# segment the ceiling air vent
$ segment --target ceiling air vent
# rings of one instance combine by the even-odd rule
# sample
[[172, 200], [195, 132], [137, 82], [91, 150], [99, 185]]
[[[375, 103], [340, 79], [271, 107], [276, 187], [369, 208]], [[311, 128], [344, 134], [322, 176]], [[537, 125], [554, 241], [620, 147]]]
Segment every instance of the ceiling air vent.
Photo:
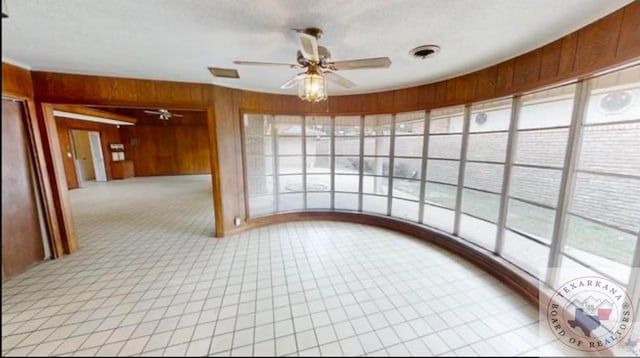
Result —
[[423, 45], [425, 46], [420, 46], [413, 49], [409, 51], [410, 54], [419, 59], [424, 59], [429, 58], [434, 56], [439, 52], [440, 48], [439, 46], [435, 45]]
[[208, 67], [208, 68], [212, 75], [216, 77], [227, 78], [239, 78], [239, 74], [238, 74], [237, 70], [233, 69], [222, 68]]

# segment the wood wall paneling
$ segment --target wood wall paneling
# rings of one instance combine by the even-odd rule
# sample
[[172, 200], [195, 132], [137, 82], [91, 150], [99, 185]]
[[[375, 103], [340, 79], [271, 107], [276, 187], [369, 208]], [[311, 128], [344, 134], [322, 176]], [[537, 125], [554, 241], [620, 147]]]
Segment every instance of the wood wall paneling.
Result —
[[32, 74], [35, 96], [42, 102], [62, 104], [76, 104], [106, 106], [137, 107], [144, 106], [148, 107], [184, 109], [206, 109], [205, 95], [208, 85], [203, 84], [162, 81], [81, 75], [34, 71]]
[[193, 174], [211, 174], [209, 134], [207, 128], [207, 116], [205, 111], [171, 111], [184, 117], [174, 117], [165, 122], [154, 116], [145, 115], [143, 110], [123, 110], [137, 119], [137, 124], [133, 126], [121, 126], [120, 131], [121, 141], [125, 146], [125, 158], [134, 162], [136, 176], [176, 175]]
[[33, 93], [34, 93], [31, 75], [29, 71], [13, 65], [2, 62], [2, 89], [3, 95], [11, 95], [16, 97], [33, 98]]
[[[243, 218], [245, 213], [244, 202], [244, 175], [242, 170], [240, 128], [241, 122], [239, 106], [243, 101], [242, 91], [215, 86], [211, 93], [214, 104], [214, 113], [209, 115], [214, 121], [216, 135], [219, 171], [220, 189], [222, 193], [221, 203], [223, 216], [222, 226], [226, 228], [225, 233], [234, 228], [233, 220], [235, 216]], [[256, 97], [268, 97], [261, 94]]]
[[33, 264], [44, 259], [44, 251], [36, 197], [36, 189], [33, 184], [30, 143], [26, 125], [27, 121], [22, 102], [3, 100], [2, 105], [2, 265], [3, 279], [21, 272]]
[[635, 57], [640, 56], [640, 49], [638, 45], [640, 41], [640, 26], [638, 23], [638, 19], [640, 19], [640, 1], [635, 1], [623, 9], [623, 17], [616, 52], [616, 56], [622, 60]]
[[540, 79], [544, 80], [553, 78], [557, 76], [559, 71], [561, 54], [562, 48], [562, 40], [558, 40], [551, 43], [547, 45], [542, 48], [542, 56], [540, 70]]
[[595, 69], [607, 63], [610, 56], [615, 58], [617, 45], [623, 18], [623, 11], [618, 11], [578, 31], [578, 39], [574, 70], [584, 68], [591, 69]]

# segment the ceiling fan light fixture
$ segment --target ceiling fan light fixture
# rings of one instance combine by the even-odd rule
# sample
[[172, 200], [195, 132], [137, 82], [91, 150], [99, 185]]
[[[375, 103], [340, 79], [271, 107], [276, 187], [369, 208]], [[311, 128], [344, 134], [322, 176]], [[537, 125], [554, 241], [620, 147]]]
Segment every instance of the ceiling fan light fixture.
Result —
[[298, 97], [303, 100], [311, 102], [317, 102], [322, 101], [326, 99], [328, 95], [327, 90], [327, 83], [326, 79], [323, 75], [316, 73], [308, 73], [299, 80], [298, 85]]

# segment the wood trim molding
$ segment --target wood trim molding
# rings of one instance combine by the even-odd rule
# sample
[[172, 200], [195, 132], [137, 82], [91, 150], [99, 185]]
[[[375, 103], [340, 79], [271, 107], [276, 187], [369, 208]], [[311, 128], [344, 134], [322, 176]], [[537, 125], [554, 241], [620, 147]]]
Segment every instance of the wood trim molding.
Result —
[[83, 106], [71, 105], [65, 105], [57, 104], [53, 106], [54, 111], [55, 110], [71, 113], [104, 118], [111, 119], [134, 124], [138, 121], [136, 118], [127, 116], [120, 114], [87, 107]]
[[62, 244], [65, 254], [71, 254], [77, 251], [77, 240], [75, 228], [71, 211], [71, 207], [68, 196], [68, 187], [64, 167], [63, 158], [59, 141], [56, 121], [53, 111], [53, 105], [48, 103], [42, 103], [36, 100], [36, 106], [40, 109], [37, 113], [39, 125], [42, 133], [47, 162], [47, 168], [50, 174], [50, 186], [51, 184], [55, 208], [62, 239]]
[[[506, 260], [481, 247], [472, 244], [460, 238], [438, 230], [399, 219], [379, 215], [354, 212], [330, 211], [307, 211], [303, 212], [287, 213], [261, 217], [249, 220], [242, 229], [246, 230], [269, 225], [289, 222], [311, 220], [326, 220], [348, 222], [375, 226], [406, 234], [436, 245], [457, 255], [472, 263], [509, 286], [530, 302], [536, 306], [541, 304], [539, 287], [543, 286], [540, 281]], [[542, 291], [543, 295], [548, 294], [547, 291]], [[242, 230], [234, 230], [238, 232]]]

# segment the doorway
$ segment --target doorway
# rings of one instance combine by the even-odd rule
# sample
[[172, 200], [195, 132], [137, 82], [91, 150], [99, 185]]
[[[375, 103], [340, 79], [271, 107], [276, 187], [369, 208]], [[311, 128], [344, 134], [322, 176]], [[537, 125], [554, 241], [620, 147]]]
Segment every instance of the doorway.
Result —
[[79, 184], [80, 188], [84, 182], [91, 181], [107, 181], [105, 162], [102, 150], [100, 132], [83, 130], [72, 129], [71, 134], [72, 142], [75, 155], [75, 164], [76, 174]]

